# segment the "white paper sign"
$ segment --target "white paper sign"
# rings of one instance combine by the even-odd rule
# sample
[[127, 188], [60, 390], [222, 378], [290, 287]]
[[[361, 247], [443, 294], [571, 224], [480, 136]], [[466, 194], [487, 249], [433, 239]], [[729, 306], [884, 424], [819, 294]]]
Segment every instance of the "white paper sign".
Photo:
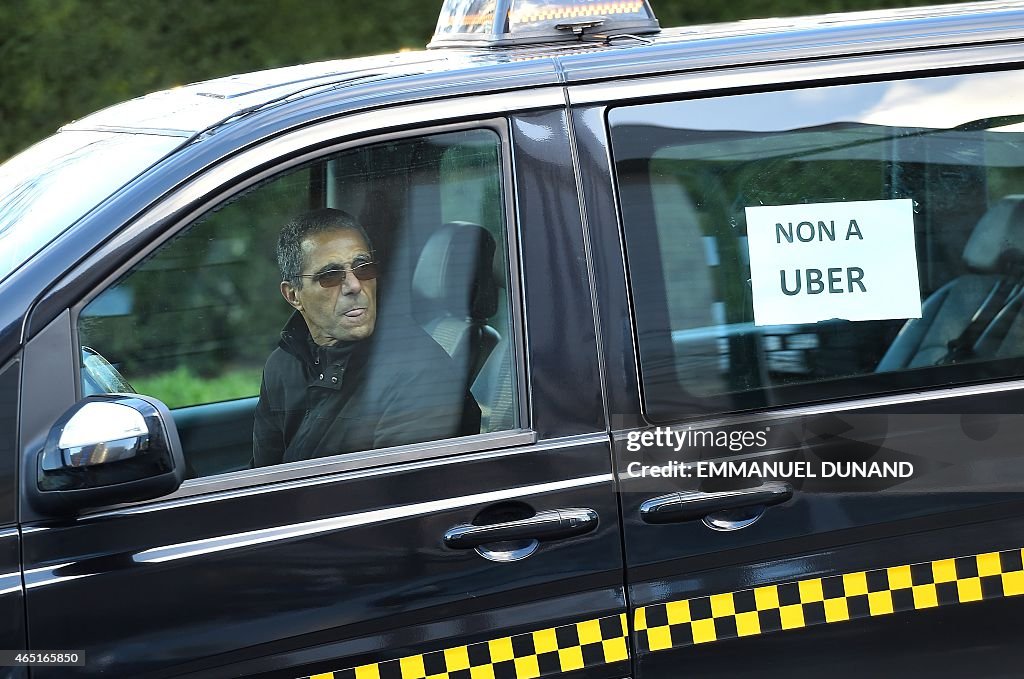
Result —
[[746, 207], [746, 215], [755, 325], [798, 324], [833, 319], [844, 319], [853, 321], [916, 318], [921, 317], [921, 303], [914, 235], [911, 199]]

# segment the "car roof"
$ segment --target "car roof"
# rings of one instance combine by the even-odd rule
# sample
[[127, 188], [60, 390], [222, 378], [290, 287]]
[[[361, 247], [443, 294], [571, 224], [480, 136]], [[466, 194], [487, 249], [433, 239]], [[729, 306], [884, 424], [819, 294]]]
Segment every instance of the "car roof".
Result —
[[609, 42], [568, 42], [510, 48], [448, 48], [314, 63], [230, 76], [157, 92], [104, 109], [65, 126], [68, 130], [110, 130], [191, 138], [234, 123], [255, 112], [302, 102], [325, 107], [331, 101], [346, 100], [345, 109], [369, 108], [377, 103], [451, 96], [459, 93], [499, 91], [734, 65], [744, 65], [849, 54], [863, 54], [954, 45], [972, 45], [1018, 40], [1024, 33], [1024, 1], [999, 1], [785, 18], [761, 19], [668, 29], [649, 37], [622, 36]]

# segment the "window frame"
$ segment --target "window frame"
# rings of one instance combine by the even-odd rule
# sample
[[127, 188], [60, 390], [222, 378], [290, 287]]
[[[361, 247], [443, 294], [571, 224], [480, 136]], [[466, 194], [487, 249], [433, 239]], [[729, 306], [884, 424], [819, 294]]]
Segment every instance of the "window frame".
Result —
[[[413, 105], [406, 110], [388, 112], [411, 124], [408, 128], [387, 132], [378, 112], [376, 125], [372, 114], [357, 115], [293, 132], [246, 151], [209, 170], [160, 202], [170, 217], [161, 228], [156, 225], [163, 221], [160, 206], [143, 219], [148, 227], [158, 231], [155, 237], [70, 306], [70, 327], [75, 399], [81, 399], [81, 349], [78, 325], [81, 312], [94, 300], [133, 268], [213, 210], [264, 181], [311, 162], [360, 147], [470, 130], [489, 130], [497, 135], [505, 228], [505, 246], [508, 257], [509, 320], [518, 405], [519, 428], [515, 429], [363, 451], [189, 479], [175, 492], [150, 503], [263, 484], [467, 454], [495, 451], [535, 444], [538, 438], [532, 426], [532, 401], [529, 386], [519, 240], [519, 226], [513, 170], [510, 123], [501, 107], [479, 118], [456, 123], [430, 122], [416, 128], [411, 125], [424, 120]], [[346, 130], [346, 122], [355, 123], [355, 130]]]

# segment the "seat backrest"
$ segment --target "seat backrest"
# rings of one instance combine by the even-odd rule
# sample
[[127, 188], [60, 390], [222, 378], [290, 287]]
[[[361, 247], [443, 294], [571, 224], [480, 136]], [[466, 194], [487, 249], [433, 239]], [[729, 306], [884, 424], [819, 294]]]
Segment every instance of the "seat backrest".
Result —
[[516, 404], [512, 368], [512, 355], [508, 338], [503, 337], [484, 363], [470, 390], [481, 408], [481, 433], [495, 432], [516, 428]]
[[[973, 345], [985, 334], [987, 326], [999, 315], [1000, 310], [1018, 290], [1024, 263], [1024, 195], [1011, 195], [1003, 198], [992, 206], [977, 223], [964, 249], [963, 261], [969, 272], [955, 278], [931, 294], [923, 304], [921, 318], [908, 320], [875, 370], [882, 371], [931, 366], [947, 362], [957, 343], [967, 342]], [[972, 354], [973, 347], [958, 347], [966, 354]]]
[[968, 268], [974, 272], [987, 273], [1019, 274], [1024, 263], [1024, 195], [1009, 195], [1002, 198], [987, 210], [974, 229], [964, 249], [963, 259]]
[[420, 254], [413, 277], [414, 314], [418, 322], [452, 357], [468, 388], [500, 338], [499, 333], [486, 322], [498, 308], [498, 292], [492, 269], [494, 260], [495, 244], [493, 237], [481, 226], [467, 222], [450, 222], [432, 233]]
[[[481, 433], [496, 432], [515, 428], [517, 423], [516, 384], [514, 380], [510, 324], [505, 305], [499, 305], [498, 315], [495, 322], [502, 331], [500, 340], [486, 359], [472, 385], [471, 392], [481, 408]], [[495, 261], [494, 278], [499, 289], [506, 287], [506, 274], [503, 261]]]

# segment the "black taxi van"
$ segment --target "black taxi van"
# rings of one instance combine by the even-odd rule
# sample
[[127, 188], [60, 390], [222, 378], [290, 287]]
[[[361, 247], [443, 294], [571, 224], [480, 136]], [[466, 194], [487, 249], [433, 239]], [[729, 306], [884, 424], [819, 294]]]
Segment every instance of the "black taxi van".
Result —
[[748, 676], [1020, 676], [1024, 665], [1024, 453], [1024, 3], [998, 2], [661, 30], [646, 0], [447, 0], [430, 50], [239, 75], [149, 95], [75, 121], [0, 167], [0, 644], [5, 675], [17, 677], [303, 677], [359, 679]]

